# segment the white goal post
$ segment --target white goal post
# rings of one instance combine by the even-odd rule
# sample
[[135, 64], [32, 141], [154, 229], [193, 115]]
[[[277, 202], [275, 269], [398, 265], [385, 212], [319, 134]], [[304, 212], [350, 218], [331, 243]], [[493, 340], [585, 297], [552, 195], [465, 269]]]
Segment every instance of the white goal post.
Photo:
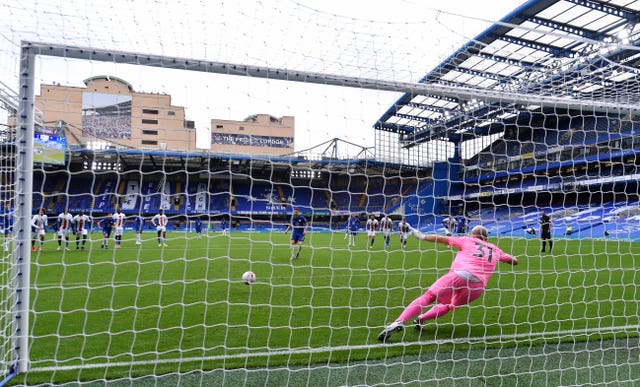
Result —
[[480, 100], [525, 105], [533, 104], [561, 109], [571, 109], [620, 114], [637, 113], [640, 109], [636, 104], [617, 103], [605, 101], [581, 100], [573, 98], [499, 91], [468, 87], [460, 87], [429, 83], [414, 83], [316, 73], [291, 69], [284, 69], [215, 62], [202, 59], [190, 59], [138, 53], [113, 51], [86, 47], [79, 47], [33, 42], [22, 42], [23, 53], [27, 55], [42, 55], [58, 57], [167, 68], [200, 72], [307, 83], [406, 93], [413, 95], [426, 94], [447, 97], [454, 97], [463, 100]]
[[24, 372], [28, 370], [29, 364], [29, 324], [30, 302], [30, 253], [33, 176], [34, 124], [35, 104], [35, 78], [32, 73], [35, 65], [35, 56], [30, 54], [29, 50], [25, 47], [21, 52], [21, 60], [20, 67], [26, 71], [20, 73], [20, 85], [18, 115], [16, 137], [15, 205], [14, 216], [14, 271], [12, 278], [15, 287], [12, 313], [14, 317], [13, 342], [16, 368], [14, 372]]

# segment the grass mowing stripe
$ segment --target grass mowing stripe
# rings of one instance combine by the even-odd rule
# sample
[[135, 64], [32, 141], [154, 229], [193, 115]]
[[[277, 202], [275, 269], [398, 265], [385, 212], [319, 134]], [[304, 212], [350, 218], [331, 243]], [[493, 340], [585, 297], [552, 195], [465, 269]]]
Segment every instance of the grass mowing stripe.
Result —
[[[190, 283], [194, 282], [205, 281], [205, 279], [198, 279], [190, 280], [181, 279], [179, 280], [173, 280], [169, 282], [155, 281], [105, 281], [103, 282], [93, 281], [89, 284], [86, 282], [42, 283], [38, 283], [38, 289], [56, 289], [62, 287], [70, 287], [72, 288], [83, 287], [91, 289], [114, 285], [116, 286], [149, 285], [162, 285], [180, 282]], [[333, 278], [370, 277], [406, 276], [407, 272], [398, 270], [389, 272], [382, 273], [374, 271], [368, 272], [364, 272], [360, 271], [349, 274], [313, 275], [314, 278], [323, 279]], [[538, 273], [545, 274], [583, 274], [591, 272], [597, 272], [601, 269], [592, 268], [590, 269], [579, 269], [571, 270], [571, 269], [560, 271], [550, 269], [538, 271]], [[426, 273], [435, 275], [442, 272], [437, 270], [413, 268], [408, 270], [419, 270], [422, 274]], [[272, 276], [269, 278], [277, 282], [292, 278], [289, 276], [284, 276], [280, 277]], [[270, 283], [258, 281], [252, 284], [253, 287], [264, 285], [268, 286]], [[242, 279], [229, 279], [229, 283], [242, 283]], [[611, 269], [609, 271], [627, 271], [623, 268]], [[219, 277], [223, 279], [229, 277]]]

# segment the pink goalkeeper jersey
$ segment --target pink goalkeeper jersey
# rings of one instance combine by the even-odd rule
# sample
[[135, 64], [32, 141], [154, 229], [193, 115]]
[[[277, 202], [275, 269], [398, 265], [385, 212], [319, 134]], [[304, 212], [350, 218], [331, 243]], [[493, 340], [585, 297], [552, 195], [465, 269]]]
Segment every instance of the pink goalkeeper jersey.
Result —
[[466, 271], [472, 274], [476, 277], [486, 286], [489, 279], [493, 273], [498, 262], [510, 263], [512, 257], [493, 244], [474, 237], [448, 237], [449, 245], [459, 248], [449, 272], [462, 271]]

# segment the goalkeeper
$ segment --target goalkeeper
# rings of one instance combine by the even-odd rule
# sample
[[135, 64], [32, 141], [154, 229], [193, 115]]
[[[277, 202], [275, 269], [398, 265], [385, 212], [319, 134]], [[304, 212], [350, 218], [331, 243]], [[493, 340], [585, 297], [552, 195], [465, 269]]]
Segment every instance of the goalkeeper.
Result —
[[[439, 279], [422, 295], [409, 304], [396, 320], [385, 328], [377, 338], [381, 341], [386, 341], [393, 333], [403, 331], [405, 323], [418, 316], [414, 321], [415, 328], [420, 329], [425, 321], [437, 318], [459, 307], [470, 303], [482, 295], [489, 279], [494, 271], [498, 261], [515, 265], [519, 264], [517, 258], [504, 253], [501, 249], [487, 241], [487, 230], [482, 226], [475, 226], [472, 231], [470, 237], [450, 237], [438, 235], [425, 235], [412, 228], [412, 233], [419, 239], [426, 241], [440, 243], [455, 247], [459, 249], [448, 273]], [[436, 304], [427, 311], [421, 314], [424, 308], [436, 301]]]

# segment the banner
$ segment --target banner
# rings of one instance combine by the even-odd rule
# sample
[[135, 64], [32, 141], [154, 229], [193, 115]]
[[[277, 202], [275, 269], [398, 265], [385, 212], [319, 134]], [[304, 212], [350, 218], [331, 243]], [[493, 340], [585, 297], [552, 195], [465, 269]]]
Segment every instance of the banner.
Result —
[[212, 144], [234, 145], [241, 146], [266, 147], [285, 148], [292, 146], [293, 141], [293, 137], [262, 136], [256, 135], [217, 133], [213, 132], [212, 135]]

